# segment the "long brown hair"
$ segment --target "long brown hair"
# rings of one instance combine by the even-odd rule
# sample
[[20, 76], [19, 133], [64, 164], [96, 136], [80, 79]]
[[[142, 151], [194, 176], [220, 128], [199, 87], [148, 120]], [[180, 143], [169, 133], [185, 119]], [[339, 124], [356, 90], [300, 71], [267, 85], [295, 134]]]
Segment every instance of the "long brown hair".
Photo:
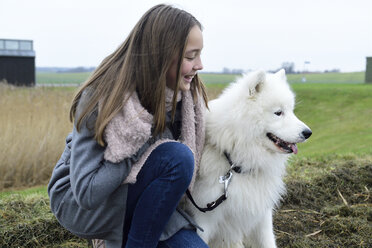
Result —
[[[98, 111], [97, 117], [94, 128], [95, 138], [100, 145], [105, 146], [103, 137], [104, 129], [109, 122], [122, 108], [126, 100], [135, 90], [139, 94], [141, 105], [148, 110], [154, 117], [155, 134], [163, 132], [165, 127], [165, 93], [167, 73], [175, 56], [178, 56], [177, 66], [178, 70], [176, 92], [179, 90], [180, 69], [185, 50], [188, 35], [192, 27], [196, 25], [202, 30], [202, 27], [198, 20], [186, 11], [167, 5], [160, 4], [153, 7], [145, 13], [135, 26], [127, 38], [116, 51], [104, 59], [74, 97], [70, 111], [70, 120], [74, 121], [76, 117], [76, 127], [79, 132], [82, 123], [94, 112]], [[207, 98], [205, 87], [196, 74], [191, 85], [191, 90], [195, 100], [197, 100], [196, 95], [200, 94], [207, 106]], [[83, 92], [88, 87], [92, 93], [79, 116], [75, 116], [78, 104]], [[173, 109], [172, 113], [174, 116], [176, 105], [176, 93], [173, 97]]]

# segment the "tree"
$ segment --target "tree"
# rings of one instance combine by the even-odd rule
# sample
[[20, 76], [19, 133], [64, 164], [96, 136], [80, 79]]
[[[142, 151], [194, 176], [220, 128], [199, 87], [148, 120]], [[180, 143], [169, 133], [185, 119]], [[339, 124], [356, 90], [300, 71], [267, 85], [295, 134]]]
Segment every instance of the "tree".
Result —
[[286, 74], [291, 74], [295, 73], [294, 69], [295, 65], [293, 62], [283, 62], [281, 66], [281, 68], [283, 68], [286, 72]]

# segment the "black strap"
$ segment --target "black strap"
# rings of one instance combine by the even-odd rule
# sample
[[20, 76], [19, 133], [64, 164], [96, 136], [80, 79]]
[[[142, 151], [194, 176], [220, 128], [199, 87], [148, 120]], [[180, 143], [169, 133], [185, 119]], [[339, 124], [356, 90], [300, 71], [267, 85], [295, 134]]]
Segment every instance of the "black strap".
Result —
[[232, 170], [237, 173], [241, 173], [241, 167], [239, 166], [234, 166], [234, 165], [231, 159], [229, 154], [225, 151], [224, 154], [230, 165]]
[[186, 194], [194, 206], [199, 210], [204, 213], [208, 211], [211, 211], [217, 207], [224, 201], [227, 199], [225, 194], [221, 195], [217, 200], [210, 203], [208, 203], [206, 208], [202, 208], [197, 205], [192, 196], [189, 190], [187, 188]]
[[[226, 192], [222, 195], [216, 200], [210, 203], [208, 203], [206, 208], [202, 208], [197, 205], [192, 196], [189, 190], [187, 188], [186, 194], [187, 196], [195, 207], [202, 212], [204, 212], [211, 211], [217, 207], [224, 201], [227, 199], [226, 194]], [[224, 154], [228, 161], [231, 167], [231, 171], [232, 170], [237, 173], [241, 173], [241, 167], [239, 166], [234, 166], [233, 162], [231, 160], [230, 155], [226, 152], [224, 152]]]

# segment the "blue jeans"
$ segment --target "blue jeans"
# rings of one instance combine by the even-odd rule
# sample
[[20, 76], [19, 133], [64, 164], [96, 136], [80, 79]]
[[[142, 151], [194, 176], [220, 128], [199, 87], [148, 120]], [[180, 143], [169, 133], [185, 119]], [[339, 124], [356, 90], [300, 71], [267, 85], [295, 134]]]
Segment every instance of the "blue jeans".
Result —
[[205, 242], [197, 235], [197, 233], [193, 230], [182, 229], [179, 231], [170, 238], [168, 240], [162, 241], [159, 242], [157, 248], [208, 248], [207, 244], [203, 243]]
[[195, 231], [182, 229], [166, 241], [159, 241], [162, 232], [170, 217], [175, 210], [181, 198], [190, 184], [192, 178], [194, 167], [194, 158], [190, 149], [186, 146], [180, 143], [172, 142], [168, 142], [158, 146], [147, 159], [137, 177], [136, 183], [128, 185], [127, 206], [124, 226], [123, 243], [123, 247], [128, 248], [206, 248], [208, 247], [200, 238]]

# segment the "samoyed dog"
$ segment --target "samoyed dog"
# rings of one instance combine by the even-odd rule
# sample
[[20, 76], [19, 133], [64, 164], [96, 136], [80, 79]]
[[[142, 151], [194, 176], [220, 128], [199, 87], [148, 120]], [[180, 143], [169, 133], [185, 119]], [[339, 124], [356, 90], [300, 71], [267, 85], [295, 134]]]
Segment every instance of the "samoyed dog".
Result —
[[286, 161], [292, 153], [296, 154], [298, 150], [296, 143], [303, 142], [312, 135], [311, 129], [294, 115], [295, 96], [288, 85], [284, 69], [274, 74], [270, 74], [260, 71], [245, 75], [232, 84], [216, 99], [209, 103], [209, 110], [206, 116], [206, 141], [197, 177], [191, 194], [198, 206], [203, 207], [219, 198], [227, 198], [220, 205], [211, 211], [205, 212], [200, 211], [188, 200], [186, 209], [204, 230], [198, 234], [213, 248], [246, 247], [276, 247], [272, 221], [273, 210], [279, 203], [281, 197], [285, 192], [285, 186], [282, 179], [285, 174]]

